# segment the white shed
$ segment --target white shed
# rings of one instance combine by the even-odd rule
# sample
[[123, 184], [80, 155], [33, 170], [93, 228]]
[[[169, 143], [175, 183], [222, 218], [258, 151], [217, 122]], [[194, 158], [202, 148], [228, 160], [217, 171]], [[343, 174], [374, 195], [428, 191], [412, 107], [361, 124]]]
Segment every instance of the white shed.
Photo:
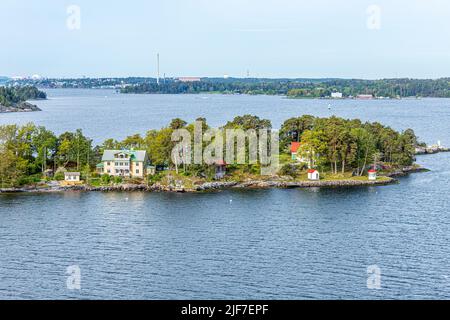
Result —
[[308, 180], [316, 181], [320, 180], [320, 175], [318, 171], [314, 169], [310, 169], [309, 171], [308, 169]]
[[368, 171], [368, 179], [372, 181], [373, 181], [377, 180], [377, 171], [373, 169], [372, 169]]
[[79, 182], [80, 180], [80, 172], [66, 172], [64, 173], [65, 177], [65, 181], [72, 182]]

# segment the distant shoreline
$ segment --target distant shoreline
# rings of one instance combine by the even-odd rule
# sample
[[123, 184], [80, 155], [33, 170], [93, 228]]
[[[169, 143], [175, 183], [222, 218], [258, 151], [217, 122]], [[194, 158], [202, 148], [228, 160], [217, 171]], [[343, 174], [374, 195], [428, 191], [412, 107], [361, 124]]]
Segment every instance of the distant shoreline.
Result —
[[[6, 106], [0, 105], [0, 113], [9, 113], [28, 112], [34, 112], [43, 111], [36, 105], [32, 104], [28, 102], [21, 102], [21, 103], [11, 106]], [[45, 100], [43, 99], [38, 99], [41, 100]]]

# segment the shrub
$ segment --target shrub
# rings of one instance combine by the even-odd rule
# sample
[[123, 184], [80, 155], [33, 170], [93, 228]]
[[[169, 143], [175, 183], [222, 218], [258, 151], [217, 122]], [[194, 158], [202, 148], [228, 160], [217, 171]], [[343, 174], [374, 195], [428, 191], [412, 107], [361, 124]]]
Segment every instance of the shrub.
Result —
[[279, 171], [279, 174], [283, 176], [289, 176], [294, 177], [298, 175], [300, 170], [298, 166], [291, 164], [284, 164]]
[[18, 183], [21, 186], [35, 184], [39, 183], [41, 180], [39, 176], [35, 175], [33, 176], [26, 176], [19, 178]]
[[64, 173], [63, 172], [59, 172], [54, 175], [54, 179], [58, 181], [61, 181], [65, 179]]
[[122, 177], [116, 176], [113, 178], [113, 181], [115, 184], [119, 184], [123, 182], [123, 181]]
[[156, 173], [155, 175], [149, 175], [147, 179], [148, 179], [148, 183], [151, 184], [155, 184], [153, 183], [159, 182], [161, 181], [163, 177], [160, 173]]
[[111, 181], [111, 177], [107, 174], [105, 174], [101, 176], [101, 182], [104, 184], [109, 184]]

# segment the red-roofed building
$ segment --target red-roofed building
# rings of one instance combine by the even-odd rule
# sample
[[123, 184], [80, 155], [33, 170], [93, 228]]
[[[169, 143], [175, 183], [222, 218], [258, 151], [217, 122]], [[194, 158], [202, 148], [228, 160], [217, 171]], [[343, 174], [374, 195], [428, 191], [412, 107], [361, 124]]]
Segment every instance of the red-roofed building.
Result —
[[292, 142], [291, 145], [291, 150], [292, 160], [297, 160], [297, 153], [301, 145], [301, 143], [299, 142]]
[[373, 169], [372, 169], [368, 171], [368, 179], [373, 181], [377, 180], [377, 171]]
[[314, 169], [310, 169], [309, 171], [308, 169], [308, 180], [316, 181], [320, 180], [320, 175], [318, 171]]

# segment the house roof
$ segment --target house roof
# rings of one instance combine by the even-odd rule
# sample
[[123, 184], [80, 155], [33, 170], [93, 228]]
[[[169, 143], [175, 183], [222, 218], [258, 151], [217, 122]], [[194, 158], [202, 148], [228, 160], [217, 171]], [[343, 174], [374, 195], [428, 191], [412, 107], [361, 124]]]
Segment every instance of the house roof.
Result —
[[299, 142], [292, 142], [291, 145], [291, 151], [292, 153], [296, 153], [300, 147], [301, 145], [301, 143]]
[[310, 169], [309, 171], [308, 169], [308, 173], [313, 173], [318, 172], [318, 171], [314, 169]]
[[367, 172], [371, 173], [376, 173], [377, 171], [373, 169], [372, 169]]
[[130, 155], [132, 163], [133, 162], [144, 162], [146, 159], [147, 152], [144, 150], [105, 150], [103, 154], [102, 161], [102, 162], [107, 161], [114, 161], [115, 159], [115, 154], [122, 153], [129, 155]]
[[215, 165], [220, 166], [225, 166], [228, 164], [223, 160], [217, 160], [215, 163]]

